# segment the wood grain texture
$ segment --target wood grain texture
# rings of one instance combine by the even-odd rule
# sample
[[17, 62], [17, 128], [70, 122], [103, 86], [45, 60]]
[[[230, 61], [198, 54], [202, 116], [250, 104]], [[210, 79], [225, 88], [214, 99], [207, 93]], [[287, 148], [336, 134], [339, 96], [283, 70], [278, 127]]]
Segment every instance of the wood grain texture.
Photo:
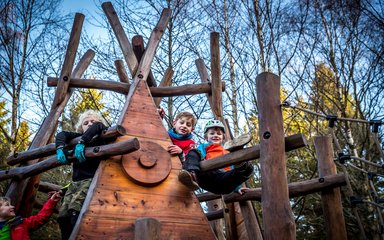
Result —
[[[322, 206], [324, 214], [326, 233], [327, 239], [347, 239], [347, 235], [343, 213], [343, 210], [341, 202], [341, 194], [339, 188], [335, 188], [322, 191], [321, 196], [322, 202]], [[318, 159], [318, 166], [319, 176], [323, 177], [337, 174], [336, 164], [335, 164], [333, 159], [334, 153], [331, 136], [319, 136], [314, 138], [314, 142], [316, 150], [316, 154]]]
[[[134, 161], [135, 154], [125, 154], [120, 158], [110, 159], [101, 163], [97, 173], [93, 180], [76, 226], [71, 236], [75, 239], [135, 239], [135, 223], [137, 219], [146, 218], [156, 219], [161, 223], [160, 232], [160, 239], [214, 239], [214, 236], [198, 200], [194, 194], [178, 181], [178, 174], [181, 168], [181, 163], [177, 156], [168, 155], [171, 168], [169, 174], [164, 181], [150, 187], [144, 184], [136, 184], [123, 168], [122, 161]], [[132, 138], [138, 138], [143, 151], [147, 150], [152, 155], [157, 155], [157, 152], [163, 152], [157, 156], [164, 156], [164, 152], [171, 143], [169, 136], [161, 121], [150, 93], [146, 81], [134, 81], [127, 97], [127, 101], [119, 121], [126, 130], [127, 135], [119, 137], [116, 141], [125, 141]], [[156, 171], [147, 173], [144, 169], [135, 170], [144, 174], [157, 174]], [[141, 167], [137, 164], [136, 168]]]
[[265, 239], [296, 239], [295, 222], [289, 200], [287, 175], [285, 157], [284, 132], [283, 125], [283, 121], [280, 103], [280, 77], [269, 72], [265, 72], [257, 76], [256, 81], [257, 96], [259, 113], [260, 160], [262, 183], [262, 203], [264, 231], [264, 235]]

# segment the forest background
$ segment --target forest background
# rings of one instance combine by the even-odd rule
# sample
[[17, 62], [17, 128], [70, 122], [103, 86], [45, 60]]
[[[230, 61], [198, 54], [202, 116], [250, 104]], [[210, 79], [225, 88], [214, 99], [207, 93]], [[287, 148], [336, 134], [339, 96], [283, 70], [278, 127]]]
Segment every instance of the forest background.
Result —
[[[152, 64], [152, 71], [158, 84], [169, 66], [173, 68], [172, 86], [201, 83], [194, 61], [201, 57], [206, 66], [210, 71], [210, 32], [220, 32], [221, 77], [227, 86], [223, 95], [224, 116], [228, 119], [234, 137], [249, 131], [254, 135], [251, 145], [258, 144], [257, 120], [256, 75], [266, 71], [279, 75], [281, 79], [281, 101], [326, 116], [332, 116], [382, 122], [384, 117], [384, 1], [380, 0], [290, 0], [239, 0], [149, 1], [117, 0], [112, 2], [129, 38], [139, 33], [147, 41], [164, 8], [172, 8], [172, 16]], [[4, 0], [0, 5], [0, 169], [8, 169], [5, 159], [9, 154], [27, 149], [35, 133], [48, 113], [53, 99], [55, 89], [46, 87], [47, 77], [59, 77], [74, 17], [74, 12], [65, 15], [63, 2], [58, 0]], [[89, 49], [93, 49], [97, 54], [83, 77], [115, 81], [119, 82], [113, 61], [124, 58], [98, 1], [94, 1], [97, 11], [84, 12], [88, 28], [83, 28], [77, 60]], [[307, 180], [317, 176], [317, 160], [312, 141], [313, 137], [329, 133], [328, 120], [324, 117], [288, 107], [283, 109], [284, 124], [286, 135], [302, 132], [311, 144], [306, 148], [287, 154], [288, 182]], [[380, 165], [384, 164], [382, 153], [383, 129], [379, 127], [378, 133], [372, 133], [372, 124], [349, 121], [336, 121], [334, 132], [340, 147], [334, 150], [356, 156]], [[75, 92], [60, 121], [58, 130], [72, 130], [80, 111], [91, 108], [101, 112], [112, 126], [120, 115], [125, 97], [116, 93], [87, 89], [80, 89]], [[325, 239], [324, 223], [319, 193], [292, 199], [291, 204], [297, 225], [297, 239]], [[348, 171], [354, 195], [359, 198], [372, 201], [383, 198], [382, 179], [383, 170], [359, 161], [337, 166], [340, 171]], [[166, 111], [166, 118], [170, 123], [177, 112], [192, 111], [198, 117], [195, 139], [201, 140], [202, 126], [212, 115], [205, 95], [164, 98], [161, 105]], [[381, 211], [369, 204], [358, 204], [357, 209], [368, 239], [379, 239], [383, 226]], [[344, 211], [349, 239], [356, 239], [360, 236], [355, 213], [351, 208], [350, 193], [344, 186], [342, 190]], [[70, 178], [70, 167], [60, 167], [43, 176], [43, 180], [63, 186]], [[248, 186], [253, 187], [262, 186], [258, 161], [253, 161], [256, 171]], [[374, 181], [376, 196], [369, 186], [368, 172], [376, 173]], [[254, 204], [261, 220], [261, 204]], [[0, 192], [4, 193], [8, 183], [2, 182]], [[36, 233], [35, 238], [39, 239], [52, 237]], [[380, 149], [375, 139], [379, 140]]]

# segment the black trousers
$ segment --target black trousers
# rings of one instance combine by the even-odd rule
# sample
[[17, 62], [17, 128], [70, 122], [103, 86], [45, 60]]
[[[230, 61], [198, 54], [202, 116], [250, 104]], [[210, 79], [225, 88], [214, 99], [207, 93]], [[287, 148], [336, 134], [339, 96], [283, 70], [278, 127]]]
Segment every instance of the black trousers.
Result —
[[228, 171], [221, 170], [221, 169], [203, 172], [200, 169], [199, 163], [203, 160], [200, 152], [196, 149], [192, 149], [187, 155], [184, 163], [183, 168], [188, 171], [194, 171], [196, 174], [199, 186], [205, 190], [213, 193], [220, 194], [227, 194], [233, 192], [237, 187], [250, 178], [253, 172], [253, 166], [247, 163], [242, 166], [243, 167], [233, 169]]

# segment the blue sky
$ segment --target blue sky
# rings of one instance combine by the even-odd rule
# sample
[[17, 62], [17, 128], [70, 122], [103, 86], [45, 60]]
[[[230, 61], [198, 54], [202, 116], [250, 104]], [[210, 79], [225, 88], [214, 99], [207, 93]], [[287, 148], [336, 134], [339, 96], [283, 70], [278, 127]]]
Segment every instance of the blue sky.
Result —
[[[101, 3], [98, 2], [100, 1], [94, 0], [63, 0], [62, 5], [62, 9], [66, 15], [66, 13], [68, 13], [73, 14], [73, 18], [77, 12], [81, 13], [85, 15], [85, 20], [83, 26], [83, 31], [85, 30], [86, 32], [90, 34], [94, 33], [100, 36], [100, 33], [105, 31], [105, 29], [101, 29], [95, 26], [95, 24], [99, 24], [96, 22], [99, 21], [100, 17], [99, 13], [102, 13], [101, 7]], [[95, 20], [95, 18], [97, 19], [99, 20]], [[91, 22], [92, 24], [89, 23]]]
[[63, 6], [64, 11], [69, 12], [80, 12], [84, 14], [84, 15], [88, 15], [88, 13], [94, 13], [97, 11], [97, 7], [94, 1], [92, 0], [63, 0], [62, 6]]

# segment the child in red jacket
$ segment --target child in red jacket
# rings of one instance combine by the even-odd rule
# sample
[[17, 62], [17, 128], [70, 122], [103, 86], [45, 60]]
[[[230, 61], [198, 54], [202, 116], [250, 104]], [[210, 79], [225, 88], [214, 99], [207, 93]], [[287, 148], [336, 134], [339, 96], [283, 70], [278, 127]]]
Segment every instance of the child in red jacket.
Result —
[[35, 230], [45, 224], [53, 213], [54, 209], [61, 198], [60, 192], [54, 192], [48, 201], [44, 205], [37, 215], [32, 216], [25, 218], [20, 217], [15, 215], [14, 206], [12, 206], [9, 199], [5, 197], [0, 197], [0, 240], [11, 240], [9, 239], [18, 240], [29, 240], [29, 231]]
[[172, 145], [168, 146], [168, 152], [173, 155], [178, 155], [181, 161], [183, 162], [186, 156], [190, 150], [194, 148], [196, 143], [192, 138], [192, 133], [196, 124], [196, 119], [192, 113], [186, 112], [181, 112], [177, 114], [172, 124], [173, 128], [168, 131], [168, 133], [172, 141]]

